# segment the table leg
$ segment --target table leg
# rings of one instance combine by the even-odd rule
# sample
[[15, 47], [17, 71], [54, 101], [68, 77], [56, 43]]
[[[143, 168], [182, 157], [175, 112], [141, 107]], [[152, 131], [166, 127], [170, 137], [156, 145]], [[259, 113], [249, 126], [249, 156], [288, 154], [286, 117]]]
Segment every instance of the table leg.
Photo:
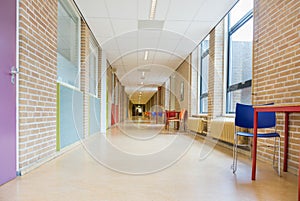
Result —
[[252, 157], [252, 180], [255, 180], [256, 178], [256, 163], [257, 147], [257, 126], [258, 118], [258, 114], [255, 110], [254, 108], [254, 118], [253, 133], [254, 137], [253, 135], [253, 143], [252, 152], [253, 150]]
[[284, 154], [283, 169], [284, 172], [287, 172], [288, 164], [287, 160], [288, 158], [288, 148], [289, 136], [288, 131], [289, 127], [288, 129], [289, 123], [289, 114], [287, 111], [285, 114], [285, 123], [284, 138]]

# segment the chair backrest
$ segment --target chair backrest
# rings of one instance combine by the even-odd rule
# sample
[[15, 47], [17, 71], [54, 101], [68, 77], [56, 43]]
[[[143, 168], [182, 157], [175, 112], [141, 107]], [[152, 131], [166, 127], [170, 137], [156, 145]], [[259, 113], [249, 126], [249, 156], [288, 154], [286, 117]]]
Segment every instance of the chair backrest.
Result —
[[[237, 103], [236, 105], [235, 124], [237, 126], [245, 128], [253, 128], [253, 124], [254, 112], [253, 107], [252, 105], [248, 105]], [[276, 117], [275, 112], [259, 112], [258, 115], [258, 128], [268, 128], [275, 127], [276, 123]]]
[[161, 112], [158, 112], [158, 116], [161, 117], [163, 116], [163, 112], [159, 111]]
[[151, 112], [151, 116], [154, 117], [156, 116], [156, 112]]
[[185, 116], [186, 110], [184, 109], [182, 109], [179, 115], [179, 119], [182, 120], [186, 117]]
[[167, 118], [176, 117], [176, 111], [170, 111], [166, 110], [166, 116]]

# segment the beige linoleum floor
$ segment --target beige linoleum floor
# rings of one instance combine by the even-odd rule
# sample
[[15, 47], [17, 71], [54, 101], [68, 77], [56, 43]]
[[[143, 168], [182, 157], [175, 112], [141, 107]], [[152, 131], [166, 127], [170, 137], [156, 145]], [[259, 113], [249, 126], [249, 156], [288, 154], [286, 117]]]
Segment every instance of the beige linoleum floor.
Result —
[[70, 151], [30, 172], [0, 187], [0, 201], [7, 201], [253, 201], [257, 200], [262, 201], [292, 201], [297, 199], [297, 176], [285, 172], [280, 178], [269, 164], [258, 163], [257, 181], [251, 181], [251, 161], [245, 157], [239, 157], [238, 171], [235, 176], [230, 168], [232, 161], [232, 154], [230, 149], [221, 147], [199, 138], [195, 139], [193, 134], [176, 133], [164, 131], [161, 125], [157, 125], [129, 123], [109, 130], [106, 135], [94, 135]]

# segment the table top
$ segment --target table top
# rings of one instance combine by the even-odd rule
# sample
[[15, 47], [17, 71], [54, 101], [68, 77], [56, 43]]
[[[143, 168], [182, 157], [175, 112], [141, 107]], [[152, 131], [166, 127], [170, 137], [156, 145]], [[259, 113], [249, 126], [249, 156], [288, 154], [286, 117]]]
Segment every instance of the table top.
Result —
[[298, 103], [285, 103], [283, 104], [264, 105], [258, 105], [252, 107], [257, 111], [267, 111], [290, 112], [300, 112], [300, 104]]
[[285, 107], [296, 106], [300, 106], [300, 103], [286, 103], [282, 104], [278, 104], [266, 105], [254, 105], [253, 108], [269, 107]]

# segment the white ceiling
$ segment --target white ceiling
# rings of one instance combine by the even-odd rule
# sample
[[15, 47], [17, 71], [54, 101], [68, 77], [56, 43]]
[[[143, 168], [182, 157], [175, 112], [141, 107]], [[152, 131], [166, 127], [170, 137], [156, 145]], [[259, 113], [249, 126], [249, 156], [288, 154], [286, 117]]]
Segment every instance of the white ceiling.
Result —
[[[108, 60], [116, 72], [119, 79], [124, 86], [133, 103], [146, 103], [156, 91], [147, 90], [152, 87], [161, 85], [174, 71], [180, 64], [225, 15], [238, 0], [157, 0], [156, 12], [154, 20], [150, 21], [149, 17], [151, 4], [151, 0], [74, 0], [102, 48], [105, 52]], [[136, 69], [150, 69], [145, 74], [145, 79], [141, 79], [142, 75], [142, 70]], [[148, 60], [144, 60], [145, 51], [149, 51]], [[139, 102], [136, 101], [140, 91], [143, 91]], [[140, 83], [143, 81], [144, 87]]]

